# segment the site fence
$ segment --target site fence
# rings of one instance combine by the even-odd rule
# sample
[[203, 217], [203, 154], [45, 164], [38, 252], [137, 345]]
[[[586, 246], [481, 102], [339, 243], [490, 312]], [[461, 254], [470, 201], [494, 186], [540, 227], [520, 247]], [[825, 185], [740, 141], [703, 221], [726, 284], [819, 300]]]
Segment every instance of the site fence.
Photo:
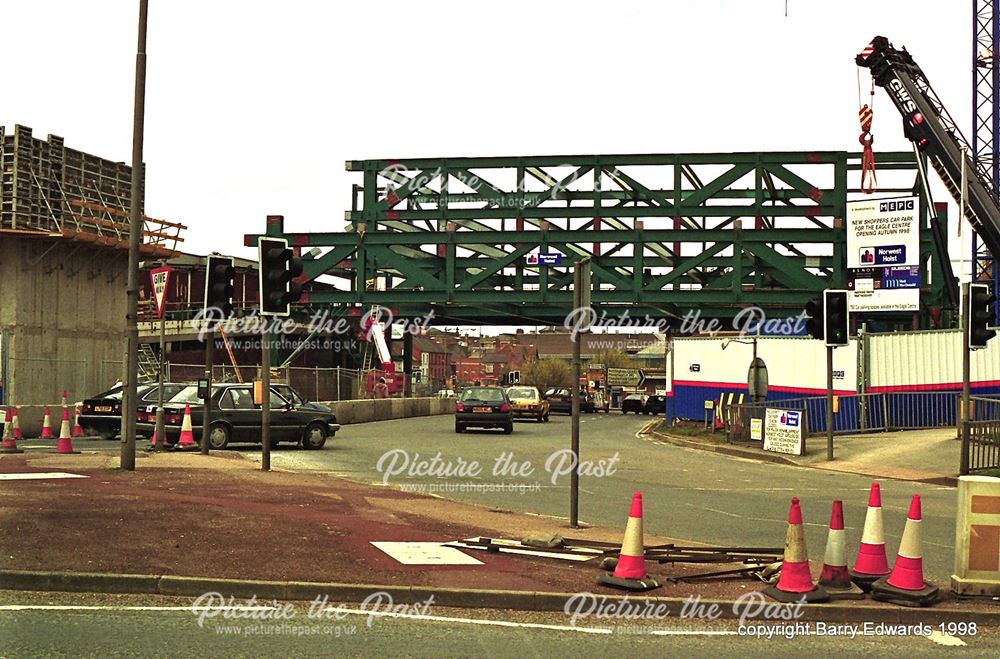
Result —
[[[884, 431], [925, 429], [952, 426], [956, 427], [960, 418], [961, 395], [958, 391], [942, 392], [885, 392], [835, 396], [833, 412], [833, 433], [841, 435]], [[805, 415], [804, 426], [806, 435], [825, 435], [827, 431], [827, 396], [819, 396], [777, 400], [763, 403], [729, 405], [722, 412], [728, 442], [763, 442], [751, 437], [751, 419], [765, 419], [766, 408], [800, 411]], [[971, 396], [970, 401], [970, 422], [990, 422], [1000, 420], [1000, 396]]]

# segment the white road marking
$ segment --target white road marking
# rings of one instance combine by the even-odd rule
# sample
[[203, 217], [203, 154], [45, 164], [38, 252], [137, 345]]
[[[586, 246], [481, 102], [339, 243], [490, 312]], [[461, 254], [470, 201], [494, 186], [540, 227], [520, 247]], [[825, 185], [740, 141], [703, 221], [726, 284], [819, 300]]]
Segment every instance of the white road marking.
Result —
[[935, 630], [931, 632], [927, 639], [939, 645], [956, 647], [968, 645], [964, 641], [959, 638], [945, 634]]
[[63, 472], [36, 472], [32, 473], [4, 473], [0, 474], [0, 480], [24, 480], [49, 479], [89, 478], [84, 475], [74, 474]]

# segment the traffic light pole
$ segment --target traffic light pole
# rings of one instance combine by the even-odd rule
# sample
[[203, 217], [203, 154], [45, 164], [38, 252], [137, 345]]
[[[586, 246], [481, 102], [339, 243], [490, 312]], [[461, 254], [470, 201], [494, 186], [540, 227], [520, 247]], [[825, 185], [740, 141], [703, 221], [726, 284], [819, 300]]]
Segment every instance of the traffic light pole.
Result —
[[962, 342], [962, 388], [960, 410], [958, 417], [959, 429], [959, 436], [961, 440], [960, 469], [960, 475], [968, 474], [969, 425], [970, 389], [971, 367], [971, 350], [970, 346], [971, 320], [970, 308], [971, 304], [970, 293], [970, 287], [968, 283], [962, 283], [962, 298], [964, 302], [962, 318], [963, 335]]
[[827, 346], [827, 406], [826, 415], [827, 437], [827, 460], [831, 462], [834, 458], [833, 429], [833, 364], [834, 346]]
[[203, 411], [203, 426], [200, 444], [200, 451], [202, 455], [209, 455], [209, 449], [208, 441], [209, 437], [209, 430], [211, 422], [211, 405], [213, 386], [214, 354], [215, 337], [214, 326], [207, 332], [207, 340], [205, 352], [205, 377], [207, 385], [206, 397], [204, 402]]
[[262, 471], [270, 471], [270, 363], [271, 359], [270, 352], [270, 330], [269, 323], [265, 323], [262, 339], [262, 357], [261, 372], [262, 388], [261, 399], [262, 421], [261, 433], [262, 451]]

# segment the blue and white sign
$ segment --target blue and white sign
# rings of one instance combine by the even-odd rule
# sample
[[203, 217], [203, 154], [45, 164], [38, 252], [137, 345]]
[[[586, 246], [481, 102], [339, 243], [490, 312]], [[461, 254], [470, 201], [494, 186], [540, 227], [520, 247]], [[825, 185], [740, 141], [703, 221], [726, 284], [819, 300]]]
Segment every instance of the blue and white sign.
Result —
[[861, 252], [859, 256], [859, 259], [863, 267], [876, 266], [880, 266], [897, 265], [905, 263], [907, 253], [905, 245], [888, 245], [886, 246], [866, 246], [861, 248]]
[[526, 265], [551, 266], [561, 265], [563, 255], [560, 253], [540, 253], [538, 254], [530, 254], [526, 255]]
[[804, 455], [802, 412], [794, 410], [786, 410], [767, 408], [765, 412], [764, 435], [764, 450], [769, 451], [794, 455]]
[[907, 266], [903, 267], [890, 267], [882, 270], [882, 289], [888, 290], [899, 289], [918, 289], [920, 286], [920, 275], [918, 266]]

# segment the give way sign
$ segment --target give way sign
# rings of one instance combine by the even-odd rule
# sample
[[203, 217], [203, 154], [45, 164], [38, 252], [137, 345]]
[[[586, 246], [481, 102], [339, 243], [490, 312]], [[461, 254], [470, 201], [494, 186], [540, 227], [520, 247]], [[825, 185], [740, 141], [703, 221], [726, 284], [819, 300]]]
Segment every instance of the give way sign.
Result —
[[158, 319], [163, 317], [165, 302], [165, 298], [171, 272], [171, 266], [163, 266], [150, 271], [151, 281], [157, 316]]

